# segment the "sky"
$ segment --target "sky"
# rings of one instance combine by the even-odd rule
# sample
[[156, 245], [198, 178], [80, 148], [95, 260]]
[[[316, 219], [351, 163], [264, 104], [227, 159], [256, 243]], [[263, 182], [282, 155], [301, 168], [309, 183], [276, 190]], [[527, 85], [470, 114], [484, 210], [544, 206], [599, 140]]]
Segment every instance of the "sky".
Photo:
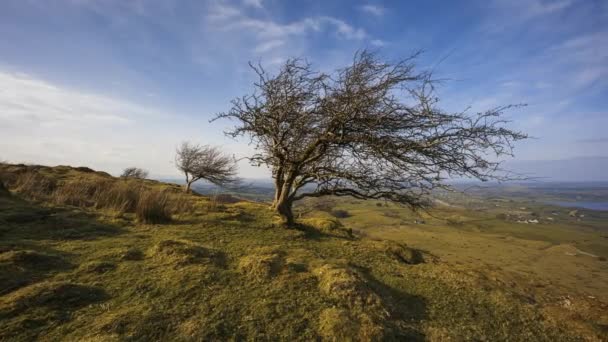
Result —
[[[437, 78], [445, 79], [438, 91], [443, 109], [456, 112], [470, 106], [475, 113], [501, 105], [525, 103], [527, 107], [509, 111], [510, 127], [526, 132], [534, 137], [516, 146], [516, 163], [568, 160], [573, 161], [608, 157], [608, 0], [491, 0], [447, 1], [214, 0], [4, 0], [0, 4], [0, 160], [51, 165], [83, 165], [117, 174], [125, 167], [136, 166], [147, 169], [154, 178], [179, 177], [174, 165], [175, 148], [183, 141], [221, 146], [239, 159], [254, 152], [247, 139], [233, 140], [222, 133], [235, 122], [223, 121], [208, 122], [216, 113], [230, 109], [230, 99], [252, 92], [254, 77], [247, 62], [259, 62], [272, 72], [289, 57], [306, 58], [320, 70], [330, 71], [351, 63], [354, 51], [370, 49], [388, 60], [398, 60], [422, 49], [423, 53], [416, 62], [420, 71], [432, 69]], [[239, 164], [242, 178], [268, 178], [268, 169], [254, 167], [243, 161]], [[575, 177], [585, 178], [585, 170], [579, 170]]]

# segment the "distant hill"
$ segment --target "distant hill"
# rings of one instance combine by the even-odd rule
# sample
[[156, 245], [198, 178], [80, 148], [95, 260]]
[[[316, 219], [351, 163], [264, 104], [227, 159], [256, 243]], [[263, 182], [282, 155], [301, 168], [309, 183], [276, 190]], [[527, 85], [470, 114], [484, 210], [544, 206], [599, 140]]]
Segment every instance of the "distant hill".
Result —
[[588, 182], [608, 181], [608, 157], [597, 156], [599, 157], [585, 157], [557, 160], [543, 160], [511, 161], [505, 162], [505, 167], [510, 170], [532, 177], [542, 178], [549, 181]]

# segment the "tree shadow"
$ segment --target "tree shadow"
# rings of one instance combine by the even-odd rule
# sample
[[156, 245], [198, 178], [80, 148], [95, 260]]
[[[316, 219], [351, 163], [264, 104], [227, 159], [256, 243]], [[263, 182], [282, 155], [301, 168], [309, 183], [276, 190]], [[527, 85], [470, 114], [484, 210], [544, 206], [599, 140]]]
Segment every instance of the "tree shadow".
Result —
[[292, 228], [299, 231], [304, 232], [304, 238], [311, 240], [320, 240], [326, 238], [330, 238], [348, 240], [357, 240], [357, 237], [353, 233], [351, 229], [341, 227], [332, 229], [321, 229], [312, 225], [300, 223], [298, 223]]
[[357, 265], [352, 265], [362, 276], [370, 288], [381, 297], [387, 308], [390, 318], [388, 326], [392, 329], [397, 340], [418, 341], [426, 341], [425, 334], [417, 328], [420, 321], [424, 320], [428, 317], [427, 310], [427, 301], [424, 297], [408, 293], [400, 289], [391, 286], [384, 283], [373, 276], [368, 268]]
[[60, 325], [73, 319], [74, 312], [85, 307], [108, 300], [110, 297], [103, 288], [62, 282], [42, 282], [27, 287], [10, 294], [11, 298], [9, 304], [0, 304], [0, 321], [4, 327], [0, 331], [0, 340], [36, 340], [50, 327]]
[[0, 295], [4, 295], [20, 288], [46, 279], [59, 272], [64, 272], [74, 269], [75, 265], [68, 261], [68, 254], [59, 252], [50, 248], [41, 247], [29, 244], [0, 245]]
[[9, 200], [4, 199], [0, 203], [0, 236], [4, 243], [10, 242], [15, 243], [26, 240], [73, 240], [80, 239], [89, 240], [104, 237], [117, 235], [125, 231], [120, 226], [100, 222], [98, 215], [86, 212], [76, 207], [45, 207], [38, 204], [13, 197]]

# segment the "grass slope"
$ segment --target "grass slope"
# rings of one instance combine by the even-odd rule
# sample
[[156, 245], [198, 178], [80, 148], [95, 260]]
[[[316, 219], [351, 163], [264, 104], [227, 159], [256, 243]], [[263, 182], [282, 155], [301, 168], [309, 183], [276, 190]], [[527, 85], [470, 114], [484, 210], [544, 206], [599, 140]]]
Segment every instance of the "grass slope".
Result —
[[[99, 207], [94, 203], [62, 204], [52, 195], [75, 182], [93, 182], [99, 176], [111, 182], [126, 182], [102, 174], [65, 167], [48, 168], [2, 165], [0, 171], [13, 193], [0, 192], [0, 340], [28, 341], [33, 340], [123, 341], [175, 340], [180, 341], [217, 340], [378, 340], [464, 340], [559, 341], [602, 338], [601, 326], [594, 330], [571, 330], [555, 321], [552, 315], [518, 294], [473, 273], [461, 271], [430, 253], [417, 251], [397, 242], [362, 237], [352, 233], [334, 219], [309, 214], [298, 231], [280, 228], [266, 205], [248, 202], [217, 204], [204, 197], [191, 195], [179, 198], [179, 205], [171, 210], [171, 220], [163, 224], [142, 224], [135, 212]], [[36, 200], [24, 188], [9, 186], [26, 172], [34, 172], [54, 181], [53, 190]], [[173, 186], [151, 181], [133, 181], [149, 190], [174, 191]], [[347, 228], [353, 219], [347, 218]]]

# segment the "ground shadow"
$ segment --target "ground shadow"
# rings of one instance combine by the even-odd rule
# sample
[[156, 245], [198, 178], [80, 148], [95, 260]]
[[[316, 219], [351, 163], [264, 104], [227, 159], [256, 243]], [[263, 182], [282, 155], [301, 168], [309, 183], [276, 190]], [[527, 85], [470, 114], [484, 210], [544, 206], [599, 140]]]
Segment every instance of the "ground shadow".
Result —
[[298, 223], [292, 228], [304, 232], [304, 238], [311, 240], [320, 240], [324, 238], [334, 238], [348, 240], [354, 240], [358, 239], [354, 235], [352, 230], [347, 228], [341, 227], [329, 230], [323, 230], [308, 224]]
[[0, 238], [5, 242], [18, 242], [22, 240], [66, 240], [83, 239], [88, 240], [101, 237], [118, 235], [124, 231], [120, 226], [100, 222], [98, 215], [84, 211], [75, 207], [47, 207], [12, 196], [10, 199], [4, 198], [0, 202]]
[[395, 288], [384, 283], [379, 280], [372, 275], [369, 269], [361, 266], [353, 265], [363, 277], [369, 287], [382, 298], [383, 302], [386, 306], [391, 318], [389, 326], [394, 332], [398, 340], [417, 341], [426, 341], [425, 336], [423, 332], [418, 329], [419, 322], [427, 318], [427, 300], [423, 297], [407, 293], [400, 289]]

